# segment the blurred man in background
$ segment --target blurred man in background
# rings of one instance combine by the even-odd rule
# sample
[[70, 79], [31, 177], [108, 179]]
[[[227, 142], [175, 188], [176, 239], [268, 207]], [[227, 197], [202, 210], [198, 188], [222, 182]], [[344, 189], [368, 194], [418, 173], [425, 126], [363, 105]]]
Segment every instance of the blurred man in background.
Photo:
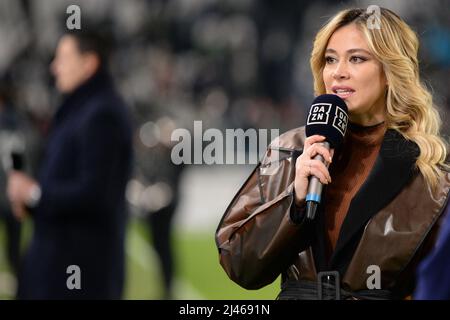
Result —
[[[159, 298], [166, 300], [177, 298], [174, 291], [174, 282], [177, 266], [173, 245], [173, 224], [178, 205], [180, 201], [180, 192], [179, 188], [183, 166], [174, 164], [171, 159], [171, 149], [174, 143], [171, 139], [171, 134], [176, 127], [175, 123], [169, 116], [163, 116], [154, 122], [149, 121], [141, 125], [139, 132], [140, 139], [136, 139], [135, 150], [135, 178], [142, 186], [141, 200], [139, 204], [139, 212], [144, 218], [149, 228], [152, 243], [159, 260], [161, 275], [162, 293]], [[154, 114], [144, 118], [157, 118]]]
[[96, 34], [80, 30], [66, 34], [60, 39], [51, 68], [56, 80], [56, 87], [66, 97], [54, 117], [38, 181], [16, 170], [9, 174], [8, 195], [17, 218], [22, 219], [29, 211], [34, 221], [34, 234], [19, 277], [18, 299], [121, 299], [124, 276], [124, 238], [126, 222], [126, 212], [124, 196], [125, 188], [130, 172], [132, 154], [131, 129], [128, 112], [112, 83], [107, 71], [107, 47], [105, 39]]

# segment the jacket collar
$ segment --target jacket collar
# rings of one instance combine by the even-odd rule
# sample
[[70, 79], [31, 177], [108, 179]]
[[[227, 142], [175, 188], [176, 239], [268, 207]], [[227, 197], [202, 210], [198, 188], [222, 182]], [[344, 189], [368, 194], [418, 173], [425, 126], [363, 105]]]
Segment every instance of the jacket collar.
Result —
[[[344, 274], [356, 248], [365, 226], [370, 219], [378, 212], [389, 204], [400, 192], [417, 172], [415, 165], [416, 160], [419, 154], [419, 148], [414, 142], [407, 140], [398, 132], [389, 128], [385, 135], [378, 155], [372, 170], [365, 182], [352, 200], [347, 214], [342, 225], [336, 246], [328, 267], [334, 270], [338, 270], [342, 274]], [[323, 243], [319, 246], [324, 248]]]
[[87, 99], [100, 90], [109, 87], [113, 86], [112, 79], [107, 71], [101, 69], [97, 72], [90, 78], [71, 93], [64, 96], [63, 103], [57, 111], [55, 115], [56, 121], [59, 121], [72, 111], [72, 109], [79, 109], [83, 102]]

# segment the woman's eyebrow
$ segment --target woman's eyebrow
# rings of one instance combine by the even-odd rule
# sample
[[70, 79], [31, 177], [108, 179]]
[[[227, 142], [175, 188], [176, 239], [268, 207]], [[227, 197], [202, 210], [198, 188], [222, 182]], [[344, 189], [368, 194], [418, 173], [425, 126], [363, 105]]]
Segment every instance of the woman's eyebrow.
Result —
[[[371, 55], [372, 54], [368, 51], [364, 49], [360, 48], [354, 48], [346, 51], [346, 52], [351, 54], [352, 53], [361, 52], [365, 53], [369, 55]], [[325, 52], [326, 53], [332, 53], [337, 54], [337, 51], [331, 48], [327, 48]]]

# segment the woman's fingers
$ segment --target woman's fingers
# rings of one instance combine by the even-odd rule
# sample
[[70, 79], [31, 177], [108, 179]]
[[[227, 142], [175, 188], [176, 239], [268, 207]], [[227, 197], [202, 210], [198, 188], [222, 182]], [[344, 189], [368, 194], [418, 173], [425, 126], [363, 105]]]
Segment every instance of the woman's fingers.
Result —
[[317, 154], [320, 154], [325, 160], [327, 164], [332, 162], [332, 155], [331, 151], [326, 148], [321, 144], [313, 144], [307, 151], [307, 153], [312, 160]]
[[322, 142], [326, 141], [324, 136], [316, 135], [312, 135], [314, 136], [307, 137], [305, 140], [304, 150], [308, 149], [309, 147], [315, 143]]
[[309, 159], [305, 159], [297, 158], [296, 169], [302, 178], [307, 178], [312, 175], [317, 177], [322, 183], [327, 184], [331, 182], [331, 177], [327, 168], [324, 163], [319, 160]]
[[311, 160], [310, 170], [310, 174], [317, 177], [320, 181], [322, 184], [326, 184], [331, 183], [331, 177], [328, 170], [325, 165], [321, 161], [317, 160]]
[[[295, 190], [295, 198], [298, 204], [302, 200], [304, 200], [306, 196], [308, 184], [308, 180], [310, 176], [314, 176], [318, 178], [323, 185], [331, 183], [331, 177], [327, 167], [330, 163], [334, 154], [334, 150], [329, 150], [320, 143], [326, 141], [323, 136], [316, 135], [306, 138], [304, 146], [303, 153], [297, 158], [295, 166], [296, 170], [294, 190]], [[313, 159], [319, 153], [325, 160], [325, 164], [320, 160]]]

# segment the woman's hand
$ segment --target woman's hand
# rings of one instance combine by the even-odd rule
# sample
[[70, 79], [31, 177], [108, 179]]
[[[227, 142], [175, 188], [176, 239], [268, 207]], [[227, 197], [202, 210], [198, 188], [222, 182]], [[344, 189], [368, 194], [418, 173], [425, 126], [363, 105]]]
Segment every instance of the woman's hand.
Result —
[[[298, 205], [305, 200], [309, 182], [309, 177], [312, 175], [317, 177], [321, 183], [325, 185], [331, 182], [331, 177], [328, 170], [328, 167], [332, 160], [334, 154], [334, 150], [327, 150], [321, 143], [325, 141], [325, 137], [316, 135], [306, 138], [304, 146], [303, 153], [297, 158], [296, 165], [296, 169], [294, 185], [295, 195], [295, 200]], [[314, 160], [314, 157], [319, 153], [325, 160], [326, 164], [325, 164], [318, 160]]]

